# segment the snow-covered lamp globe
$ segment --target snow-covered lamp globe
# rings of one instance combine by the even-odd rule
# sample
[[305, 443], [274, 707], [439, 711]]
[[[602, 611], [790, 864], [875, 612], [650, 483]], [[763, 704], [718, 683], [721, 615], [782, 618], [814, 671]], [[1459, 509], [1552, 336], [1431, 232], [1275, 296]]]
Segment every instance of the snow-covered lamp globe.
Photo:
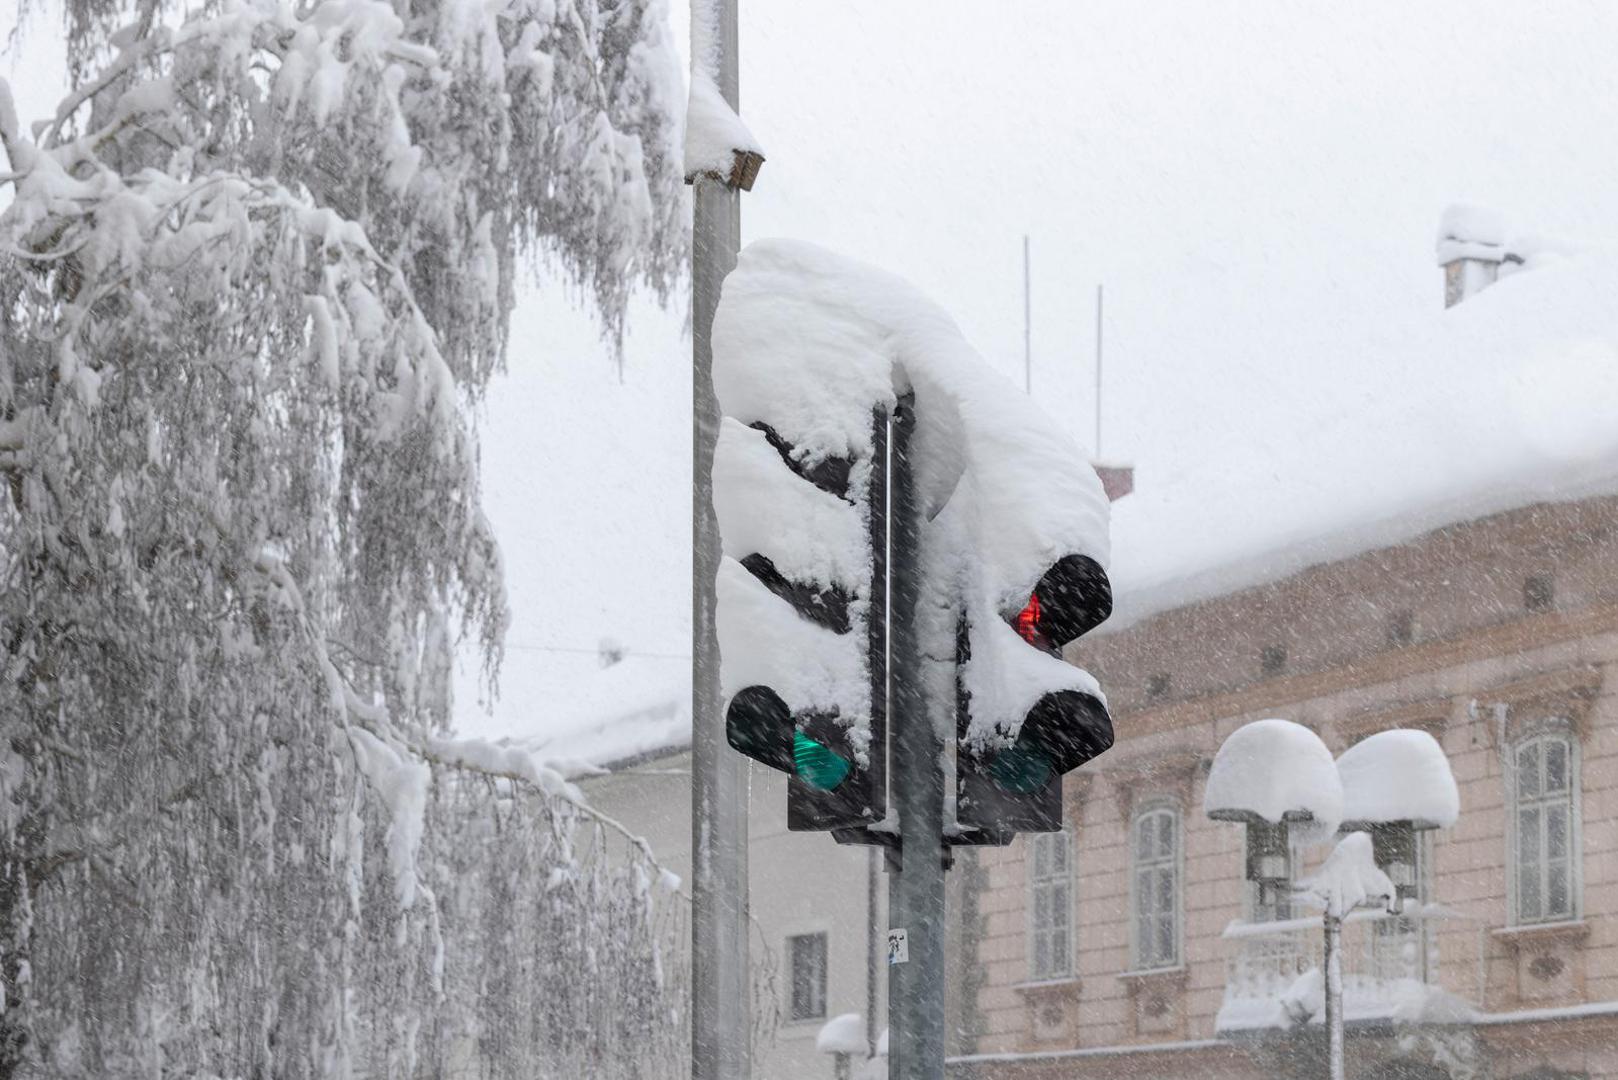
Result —
[[1371, 735], [1344, 752], [1336, 761], [1343, 792], [1343, 831], [1367, 831], [1372, 837], [1374, 859], [1396, 886], [1398, 902], [1418, 896], [1417, 832], [1454, 825], [1459, 809], [1458, 790], [1448, 762], [1437, 740], [1423, 730], [1395, 729]]
[[1227, 737], [1212, 762], [1204, 797], [1204, 812], [1209, 819], [1243, 823], [1247, 830], [1246, 878], [1258, 884], [1262, 898], [1267, 901], [1290, 886], [1290, 846], [1293, 840], [1317, 841], [1333, 835], [1341, 819], [1343, 798], [1338, 772], [1328, 748], [1310, 729], [1283, 719], [1267, 719], [1246, 724]]

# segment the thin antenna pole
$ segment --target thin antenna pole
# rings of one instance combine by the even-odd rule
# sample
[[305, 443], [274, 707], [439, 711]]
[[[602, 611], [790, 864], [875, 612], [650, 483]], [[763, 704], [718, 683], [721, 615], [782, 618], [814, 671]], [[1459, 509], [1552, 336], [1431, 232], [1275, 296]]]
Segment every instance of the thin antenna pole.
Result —
[[1024, 233], [1023, 240], [1025, 350], [1025, 394], [1031, 394], [1031, 374], [1032, 370], [1031, 347], [1031, 280], [1030, 257], [1030, 237]]
[[1103, 286], [1098, 283], [1096, 292], [1095, 369], [1096, 390], [1095, 395], [1095, 453], [1098, 459], [1101, 457], [1102, 425], [1103, 334]]

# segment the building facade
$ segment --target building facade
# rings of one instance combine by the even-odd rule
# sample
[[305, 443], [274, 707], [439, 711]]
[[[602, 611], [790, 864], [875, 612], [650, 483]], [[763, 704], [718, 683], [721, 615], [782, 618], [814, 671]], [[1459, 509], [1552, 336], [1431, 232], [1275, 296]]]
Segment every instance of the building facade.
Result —
[[[1311, 727], [1335, 753], [1388, 727], [1422, 728], [1440, 740], [1460, 788], [1461, 814], [1455, 827], [1421, 835], [1418, 903], [1401, 915], [1356, 912], [1343, 931], [1349, 1080], [1618, 1078], [1618, 497], [1519, 507], [1307, 569], [1276, 581], [1174, 608], [1083, 642], [1073, 658], [1094, 672], [1110, 694], [1117, 745], [1064, 780], [1068, 831], [978, 853], [976, 913], [960, 930], [980, 970], [974, 1000], [965, 1003], [971, 1045], [951, 1058], [956, 1077], [1169, 1076], [1252, 1078], [1325, 1075], [1318, 983], [1319, 913], [1285, 900], [1263, 905], [1243, 878], [1243, 828], [1203, 817], [1206, 772], [1223, 738], [1243, 723], [1276, 715]], [[1295, 851], [1295, 874], [1304, 876], [1326, 848]]]
[[[873, 849], [840, 846], [827, 834], [789, 832], [786, 826], [786, 776], [757, 767], [749, 769], [748, 842], [749, 903], [754, 929], [750, 947], [754, 989], [754, 1076], [762, 1080], [833, 1077], [836, 1061], [816, 1048], [817, 1036], [830, 1019], [854, 1012], [865, 1026], [873, 1050], [886, 1026], [886, 966], [874, 966], [872, 927], [886, 927], [886, 882]], [[679, 745], [611, 763], [610, 773], [578, 781], [590, 804], [647, 841], [662, 865], [689, 883], [691, 861], [691, 787], [689, 750]]]

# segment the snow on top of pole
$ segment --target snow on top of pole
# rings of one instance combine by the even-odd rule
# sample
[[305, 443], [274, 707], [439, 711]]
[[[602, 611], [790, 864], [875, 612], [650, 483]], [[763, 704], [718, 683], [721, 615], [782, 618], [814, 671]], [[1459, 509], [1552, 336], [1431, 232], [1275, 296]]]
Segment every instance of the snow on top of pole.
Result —
[[1425, 827], [1450, 827], [1458, 817], [1459, 801], [1458, 790], [1447, 759], [1436, 739], [1425, 731], [1395, 728], [1372, 735], [1345, 751], [1336, 761], [1344, 796], [1343, 821], [1370, 824], [1409, 820]]
[[1356, 908], [1376, 900], [1389, 901], [1397, 895], [1393, 882], [1375, 863], [1372, 840], [1368, 832], [1350, 832], [1340, 840], [1315, 874], [1299, 883], [1298, 888], [1301, 895], [1323, 907], [1328, 915], [1341, 918]]
[[763, 156], [762, 147], [720, 91], [720, 0], [691, 0], [691, 67], [685, 138], [685, 175], [688, 180], [702, 174], [731, 175], [735, 151], [752, 152]]
[[1343, 816], [1343, 787], [1329, 749], [1313, 731], [1285, 719], [1263, 719], [1242, 726], [1225, 739], [1213, 761], [1205, 789], [1204, 812], [1208, 817], [1224, 820], [1246, 820], [1250, 815], [1277, 824], [1289, 815], [1308, 814], [1311, 822], [1306, 828], [1307, 833], [1324, 838], [1335, 832]]
[[839, 1053], [864, 1055], [867, 1050], [863, 1019], [860, 1014], [851, 1012], [839, 1015], [826, 1022], [816, 1036], [816, 1050], [822, 1053], [833, 1054]]

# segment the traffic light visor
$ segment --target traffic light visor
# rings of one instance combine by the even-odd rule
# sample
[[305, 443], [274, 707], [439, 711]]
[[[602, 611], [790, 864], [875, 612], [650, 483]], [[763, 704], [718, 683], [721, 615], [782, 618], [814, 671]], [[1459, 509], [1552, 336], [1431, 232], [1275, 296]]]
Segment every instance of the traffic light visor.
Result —
[[988, 768], [991, 778], [1005, 791], [1024, 793], [1040, 790], [1054, 777], [1067, 772], [1099, 755], [1112, 745], [1113, 733], [1109, 715], [1097, 697], [1077, 691], [1059, 691], [1043, 696], [1026, 717], [1015, 743], [992, 756]]
[[790, 710], [784, 700], [769, 687], [755, 684], [740, 691], [732, 699], [726, 711], [727, 740], [733, 748], [748, 757], [776, 770], [794, 772], [794, 725]]

